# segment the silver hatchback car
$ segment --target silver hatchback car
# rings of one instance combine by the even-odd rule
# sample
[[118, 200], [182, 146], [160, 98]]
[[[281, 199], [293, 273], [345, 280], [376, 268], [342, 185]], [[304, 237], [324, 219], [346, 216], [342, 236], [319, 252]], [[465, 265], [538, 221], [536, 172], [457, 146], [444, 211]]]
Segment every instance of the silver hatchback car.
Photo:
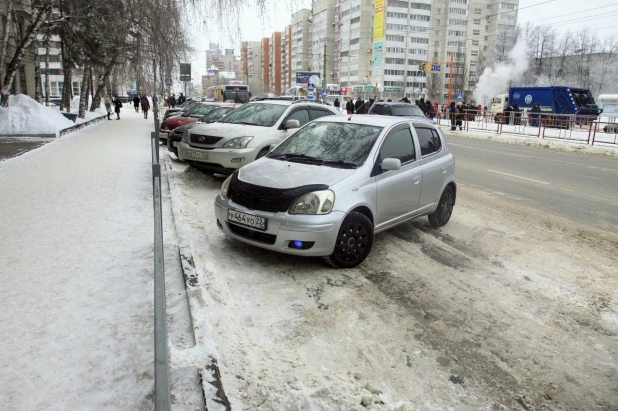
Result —
[[215, 212], [218, 226], [226, 235], [243, 242], [274, 251], [303, 256], [322, 256], [330, 264], [338, 268], [351, 268], [361, 263], [371, 251], [375, 234], [417, 217], [428, 215], [430, 223], [436, 227], [444, 226], [450, 219], [455, 202], [457, 190], [454, 173], [455, 163], [442, 132], [429, 121], [365, 115], [323, 117], [308, 124], [276, 147], [266, 156], [236, 171], [223, 184], [215, 202]]

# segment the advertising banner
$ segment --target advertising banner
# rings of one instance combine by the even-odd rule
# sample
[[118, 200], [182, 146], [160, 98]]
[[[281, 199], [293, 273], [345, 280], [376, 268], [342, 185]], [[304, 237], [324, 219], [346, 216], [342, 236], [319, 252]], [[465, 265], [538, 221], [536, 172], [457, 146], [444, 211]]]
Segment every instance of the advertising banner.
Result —
[[375, 56], [374, 59], [374, 68], [377, 69], [381, 68], [382, 57], [380, 56]]
[[384, 36], [384, 0], [375, 0], [374, 11], [374, 20], [373, 37], [374, 41], [381, 40]]
[[316, 72], [296, 72], [296, 85], [306, 85], [310, 84], [319, 85], [321, 84], [320, 73]]

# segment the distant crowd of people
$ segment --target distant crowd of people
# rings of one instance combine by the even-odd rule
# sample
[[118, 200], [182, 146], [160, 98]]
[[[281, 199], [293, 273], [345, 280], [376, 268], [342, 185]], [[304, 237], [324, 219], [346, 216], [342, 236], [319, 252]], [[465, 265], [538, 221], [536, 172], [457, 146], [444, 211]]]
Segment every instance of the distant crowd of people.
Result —
[[[112, 120], [111, 116], [112, 112], [112, 105], [117, 116], [115, 120], [120, 120], [120, 113], [123, 103], [121, 99], [116, 95], [113, 99], [109, 96], [104, 96], [104, 104], [106, 108], [107, 114], [107, 119]], [[139, 113], [140, 105], [145, 119], [149, 118], [148, 117], [148, 112], [150, 109], [150, 103], [146, 95], [139, 96], [135, 95], [132, 101], [134, 105], [136, 113]]]
[[173, 108], [184, 103], [186, 101], [186, 97], [181, 92], [180, 95], [177, 99], [175, 95], [176, 94], [173, 94], [167, 98], [165, 102], [168, 107], [169, 108]]

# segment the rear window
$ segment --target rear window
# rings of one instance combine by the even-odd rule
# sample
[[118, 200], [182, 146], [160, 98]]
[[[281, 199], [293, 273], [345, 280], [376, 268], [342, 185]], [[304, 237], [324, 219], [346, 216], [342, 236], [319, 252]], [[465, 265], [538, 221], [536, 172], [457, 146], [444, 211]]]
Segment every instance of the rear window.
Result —
[[427, 128], [421, 128], [415, 127], [416, 132], [418, 137], [419, 143], [421, 150], [421, 156], [425, 156], [437, 152], [441, 150], [441, 141], [438, 133], [434, 130]]
[[383, 114], [383, 105], [374, 105], [372, 110], [372, 114], [376, 114], [379, 115]]
[[424, 113], [423, 113], [418, 106], [409, 104], [403, 104], [399, 105], [395, 105], [391, 106], [394, 116], [418, 116], [425, 117]]

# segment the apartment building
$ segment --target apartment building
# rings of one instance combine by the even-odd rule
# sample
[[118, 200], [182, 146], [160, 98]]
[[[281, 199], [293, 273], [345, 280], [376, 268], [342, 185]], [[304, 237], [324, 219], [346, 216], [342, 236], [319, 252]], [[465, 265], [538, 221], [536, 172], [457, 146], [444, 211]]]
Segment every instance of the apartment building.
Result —
[[221, 72], [233, 72], [237, 74], [237, 78], [241, 79], [241, 64], [239, 58], [234, 53], [234, 49], [221, 49], [217, 43], [210, 43], [209, 50], [206, 50], [206, 67], [216, 66]]
[[296, 85], [296, 72], [304, 72], [308, 71], [310, 57], [309, 54], [309, 48], [311, 40], [310, 35], [310, 23], [311, 11], [308, 9], [302, 9], [299, 11], [292, 14], [291, 25], [292, 46], [291, 51], [291, 68], [293, 85]]
[[327, 83], [334, 83], [334, 56], [335, 34], [335, 6], [338, 0], [313, 0], [312, 5], [312, 13], [309, 26], [310, 32], [309, 62], [308, 67], [308, 71], [320, 72], [322, 75], [322, 87], [325, 88]]
[[262, 84], [262, 91], [266, 93], [270, 93], [270, 70], [269, 66], [270, 62], [270, 38], [266, 37], [261, 40], [261, 69], [260, 73]]
[[[450, 78], [450, 60], [453, 56], [453, 77], [451, 86], [453, 95], [461, 94], [463, 99], [470, 98], [481, 68], [492, 61], [491, 51], [495, 48], [496, 38], [499, 33], [515, 29], [517, 17], [518, 0], [414, 0], [410, 2], [399, 0], [375, 0], [373, 18], [373, 70], [371, 82], [380, 85], [381, 98], [398, 99], [405, 96], [411, 99], [426, 98], [443, 101], [448, 98]], [[418, 69], [420, 63], [430, 63], [437, 70], [424, 72]]]
[[334, 45], [335, 51], [334, 65], [335, 81], [343, 88], [352, 88], [355, 93], [362, 93], [364, 89], [371, 89], [369, 85], [365, 84], [372, 74], [372, 54], [373, 46], [372, 29], [374, 9], [372, 0], [340, 0], [335, 7], [335, 41]]
[[269, 51], [268, 68], [270, 73], [269, 76], [269, 86], [268, 90], [276, 95], [281, 95], [281, 83], [282, 63], [281, 46], [282, 32], [274, 32], [270, 38], [269, 47]]
[[257, 41], [245, 41], [241, 43], [241, 62], [242, 80], [249, 86], [253, 95], [254, 95], [263, 91], [263, 87], [261, 75], [262, 60], [261, 47], [261, 42]]
[[[61, 98], [64, 87], [64, 76], [61, 49], [61, 38], [57, 35], [50, 36], [49, 51], [47, 51], [45, 36], [41, 34], [37, 36], [37, 52], [39, 56], [42, 90], [42, 96], [46, 95], [45, 85], [46, 69], [46, 54], [49, 61], [49, 76], [50, 98]], [[73, 71], [71, 89], [73, 96], [79, 96], [81, 89], [83, 77], [83, 70], [78, 69]]]
[[295, 78], [292, 68], [292, 45], [293, 41], [292, 36], [292, 26], [288, 24], [282, 33], [280, 50], [281, 58], [281, 80], [280, 89], [283, 94], [292, 86], [296, 84]]

